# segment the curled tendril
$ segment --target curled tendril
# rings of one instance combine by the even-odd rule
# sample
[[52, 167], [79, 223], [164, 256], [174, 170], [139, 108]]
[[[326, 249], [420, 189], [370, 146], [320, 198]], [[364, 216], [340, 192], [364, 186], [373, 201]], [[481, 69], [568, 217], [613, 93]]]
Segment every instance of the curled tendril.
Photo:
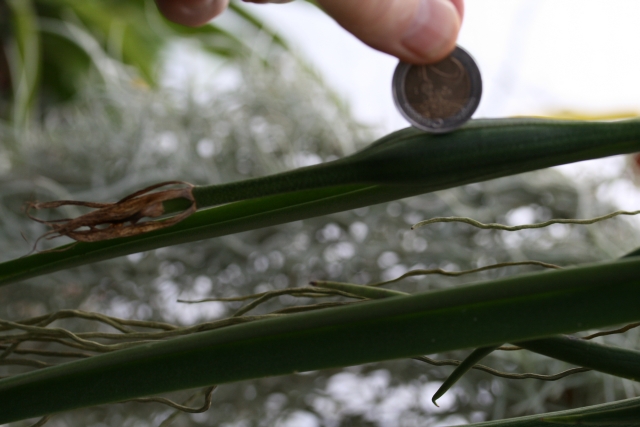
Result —
[[320, 289], [316, 287], [301, 287], [297, 288], [292, 288], [270, 291], [246, 296], [223, 298], [209, 298], [198, 300], [178, 300], [178, 302], [185, 303], [199, 303], [216, 301], [225, 302], [236, 302], [241, 301], [254, 300], [237, 311], [232, 317], [237, 317], [242, 315], [271, 299], [284, 295], [288, 295], [298, 297], [305, 297], [318, 298], [336, 296], [341, 296], [360, 299], [361, 297], [344, 291], [329, 289]]
[[621, 210], [605, 215], [589, 219], [554, 219], [541, 223], [519, 225], [511, 226], [495, 223], [490, 223], [486, 224], [467, 217], [437, 217], [422, 221], [412, 226], [411, 229], [415, 229], [436, 223], [458, 222], [468, 224], [478, 228], [484, 229], [510, 231], [517, 231], [527, 229], [537, 229], [546, 227], [550, 225], [557, 224], [589, 225], [621, 215], [627, 215], [632, 216], [640, 214], [640, 210], [632, 211], [625, 211]]
[[424, 275], [439, 275], [455, 277], [493, 269], [515, 266], [527, 265], [538, 266], [553, 269], [561, 269], [562, 267], [552, 264], [539, 261], [529, 261], [507, 262], [494, 264], [472, 269], [461, 271], [451, 271], [440, 269], [420, 269], [412, 270], [398, 277], [398, 278], [383, 282], [376, 283], [368, 285], [369, 286], [377, 287], [386, 285], [397, 282], [409, 277]]
[[602, 336], [617, 334], [623, 333], [640, 326], [640, 322], [635, 322], [637, 323], [632, 323], [620, 328], [614, 330], [604, 331], [596, 333], [584, 337], [581, 339], [588, 340], [589, 340]]
[[[137, 398], [119, 402], [120, 403], [159, 403], [170, 407], [177, 410], [167, 418], [160, 426], [168, 426], [171, 421], [178, 415], [181, 413], [203, 413], [210, 409], [212, 402], [212, 395], [217, 386], [213, 385], [203, 390], [204, 398], [204, 402], [202, 406], [198, 407], [192, 407], [186, 406], [192, 402], [201, 393], [196, 393], [186, 400], [184, 404], [180, 404], [166, 398], [158, 397]], [[40, 427], [46, 424], [52, 417], [52, 415], [46, 415], [29, 427]]]
[[[592, 369], [581, 367], [568, 369], [559, 373], [550, 375], [546, 375], [531, 373], [525, 373], [521, 374], [513, 373], [509, 373], [497, 370], [481, 364], [477, 364], [472, 367], [474, 369], [483, 371], [495, 376], [510, 379], [515, 379], [519, 380], [524, 379], [536, 379], [546, 381], [555, 381], [570, 375], [589, 371]], [[452, 359], [437, 360], [424, 356], [419, 356], [412, 359], [420, 361], [436, 366], [459, 366], [463, 361]]]
[[[209, 386], [204, 391], [204, 402], [202, 406], [194, 408], [181, 404], [179, 404], [168, 399], [160, 397], [153, 397], [137, 398], [124, 401], [119, 403], [127, 403], [131, 402], [140, 403], [158, 403], [166, 405], [181, 412], [190, 413], [199, 413], [206, 412], [211, 406], [213, 393], [217, 386]], [[198, 396], [198, 392], [186, 400], [189, 402]]]

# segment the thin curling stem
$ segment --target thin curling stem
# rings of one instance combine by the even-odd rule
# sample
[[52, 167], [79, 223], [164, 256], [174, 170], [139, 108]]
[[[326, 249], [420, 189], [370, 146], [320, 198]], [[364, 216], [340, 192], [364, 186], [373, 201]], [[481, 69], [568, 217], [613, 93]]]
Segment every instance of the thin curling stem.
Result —
[[333, 291], [324, 292], [320, 290], [311, 288], [288, 288], [286, 289], [276, 290], [243, 296], [220, 298], [216, 297], [197, 300], [188, 300], [178, 299], [177, 302], [191, 304], [209, 302], [240, 302], [249, 300], [268, 299], [287, 294], [292, 296], [311, 297], [319, 298], [320, 297], [324, 297], [335, 296]]
[[30, 426], [31, 427], [41, 427], [45, 425], [52, 417], [52, 415], [47, 415], [43, 417], [35, 423]]
[[[521, 374], [509, 373], [497, 370], [481, 364], [472, 365], [472, 369], [480, 370], [495, 376], [507, 379], [514, 379], [518, 380], [527, 379], [535, 379], [545, 381], [555, 381], [566, 377], [575, 374], [590, 371], [591, 369], [582, 367], [569, 369], [556, 374], [547, 375], [531, 373], [525, 373]], [[413, 358], [415, 360], [430, 364], [436, 366], [459, 366], [463, 361], [452, 359], [437, 360], [424, 356], [418, 356]]]
[[235, 313], [232, 317], [237, 317], [246, 313], [261, 304], [273, 298], [283, 295], [290, 295], [294, 296], [302, 294], [304, 296], [311, 294], [319, 294], [319, 296], [340, 296], [353, 297], [352, 295], [342, 291], [329, 289], [307, 288], [297, 288], [293, 289], [286, 289], [269, 292], [243, 307]]
[[411, 227], [412, 230], [432, 224], [436, 223], [459, 222], [468, 224], [478, 228], [485, 229], [509, 231], [517, 231], [525, 229], [537, 229], [546, 227], [550, 225], [557, 224], [589, 225], [621, 215], [627, 215], [632, 216], [640, 214], [640, 210], [632, 211], [625, 211], [621, 210], [605, 215], [589, 219], [554, 219], [540, 223], [511, 226], [495, 223], [490, 223], [486, 224], [467, 217], [438, 217], [419, 222]]
[[[199, 412], [204, 412], [209, 409], [211, 405], [211, 401], [212, 393], [217, 386], [213, 386], [204, 390], [206, 394], [205, 398], [205, 402], [203, 406]], [[173, 421], [177, 417], [185, 411], [179, 409], [175, 409], [173, 413], [166, 418], [158, 427], [167, 427], [171, 425]], [[190, 396], [187, 400], [183, 402], [183, 406], [191, 404], [198, 396], [202, 391]]]
[[512, 266], [531, 265], [554, 269], [560, 269], [563, 267], [553, 264], [533, 260], [529, 261], [523, 261], [499, 263], [468, 270], [459, 271], [459, 272], [440, 269], [420, 269], [412, 270], [396, 278], [389, 281], [375, 283], [367, 286], [376, 287], [383, 286], [397, 282], [409, 277], [425, 275], [432, 275], [436, 274], [453, 277], [456, 277], [468, 274], [494, 269]]
[[640, 326], [640, 322], [635, 322], [637, 323], [632, 323], [620, 328], [614, 330], [604, 331], [596, 333], [583, 337], [581, 338], [585, 340], [590, 340], [595, 338], [597, 337], [610, 335], [623, 333]]
[[204, 404], [200, 407], [194, 408], [184, 405], [179, 404], [168, 399], [159, 397], [153, 397], [141, 398], [133, 399], [121, 402], [122, 403], [134, 402], [139, 403], [160, 403], [171, 407], [177, 410], [182, 412], [193, 413], [199, 413], [206, 412], [211, 406], [212, 399], [212, 395], [217, 386], [211, 386], [205, 389], [205, 399]]

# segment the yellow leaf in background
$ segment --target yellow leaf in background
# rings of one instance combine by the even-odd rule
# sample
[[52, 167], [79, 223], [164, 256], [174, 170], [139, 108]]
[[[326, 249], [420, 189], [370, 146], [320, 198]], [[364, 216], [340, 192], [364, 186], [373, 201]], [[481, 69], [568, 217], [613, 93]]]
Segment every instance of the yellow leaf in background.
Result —
[[634, 111], [623, 111], [608, 113], [597, 114], [578, 111], [565, 110], [563, 111], [559, 111], [545, 115], [538, 116], [545, 118], [573, 120], [591, 120], [595, 121], [600, 120], [613, 120], [628, 119], [638, 117], [640, 117], [640, 112]]
[[[591, 114], [583, 112], [566, 110], [541, 117], [572, 120], [599, 120], [603, 121], [612, 120], [630, 119], [631, 118], [640, 117], [640, 112], [625, 111], [605, 114]], [[631, 178], [636, 186], [640, 187], [640, 153], [634, 153], [626, 156], [628, 166], [631, 172]]]

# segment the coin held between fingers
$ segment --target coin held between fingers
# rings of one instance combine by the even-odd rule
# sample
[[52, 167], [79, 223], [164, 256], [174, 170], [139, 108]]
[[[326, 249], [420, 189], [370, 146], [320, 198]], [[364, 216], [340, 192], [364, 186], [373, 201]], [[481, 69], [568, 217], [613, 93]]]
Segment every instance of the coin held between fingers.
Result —
[[473, 58], [459, 46], [449, 56], [436, 64], [418, 65], [400, 62], [394, 72], [392, 87], [395, 104], [402, 115], [416, 128], [432, 133], [443, 133], [450, 132], [460, 127], [470, 119], [479, 104], [482, 92], [482, 82], [480, 72]]

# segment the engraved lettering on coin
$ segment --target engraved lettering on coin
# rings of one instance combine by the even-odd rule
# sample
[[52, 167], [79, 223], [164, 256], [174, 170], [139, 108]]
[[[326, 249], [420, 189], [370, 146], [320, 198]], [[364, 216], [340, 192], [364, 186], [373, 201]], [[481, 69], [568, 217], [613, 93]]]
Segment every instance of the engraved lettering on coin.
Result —
[[438, 63], [427, 65], [414, 65], [401, 62], [396, 69], [393, 81], [393, 89], [394, 99], [401, 114], [413, 125], [418, 128], [429, 132], [440, 133], [452, 131], [463, 125], [475, 111], [479, 103], [482, 90], [482, 83], [480, 73], [477, 66], [469, 54], [458, 46], [451, 55]]

